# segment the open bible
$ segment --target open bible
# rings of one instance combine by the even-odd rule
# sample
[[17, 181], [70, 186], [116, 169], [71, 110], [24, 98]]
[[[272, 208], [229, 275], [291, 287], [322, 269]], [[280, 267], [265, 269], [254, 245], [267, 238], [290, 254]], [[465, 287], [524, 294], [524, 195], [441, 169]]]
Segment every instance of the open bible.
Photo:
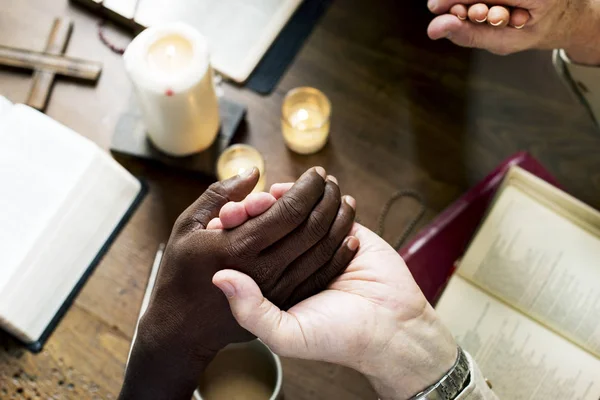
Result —
[[89, 275], [142, 197], [144, 189], [139, 181], [94, 143], [47, 116], [23, 104], [14, 105], [0, 95], [0, 258], [0, 327], [22, 341], [33, 351], [39, 351]]
[[600, 213], [544, 181], [518, 167], [511, 167], [485, 218], [438, 303], [436, 309], [441, 318], [455, 336], [460, 345], [474, 357], [486, 377], [492, 382], [494, 391], [502, 399], [567, 399], [598, 400], [600, 396]]

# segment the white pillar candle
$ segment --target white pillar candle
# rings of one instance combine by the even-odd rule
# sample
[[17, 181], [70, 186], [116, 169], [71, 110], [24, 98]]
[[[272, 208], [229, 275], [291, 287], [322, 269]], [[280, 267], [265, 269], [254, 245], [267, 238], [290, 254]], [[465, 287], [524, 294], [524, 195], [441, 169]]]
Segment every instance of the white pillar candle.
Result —
[[158, 149], [172, 156], [185, 156], [207, 149], [216, 139], [220, 125], [218, 101], [214, 90], [212, 69], [209, 60], [208, 44], [206, 38], [193, 28], [183, 23], [178, 22], [148, 28], [138, 35], [128, 47], [124, 55], [125, 66], [134, 88], [142, 113], [144, 123], [150, 140]]

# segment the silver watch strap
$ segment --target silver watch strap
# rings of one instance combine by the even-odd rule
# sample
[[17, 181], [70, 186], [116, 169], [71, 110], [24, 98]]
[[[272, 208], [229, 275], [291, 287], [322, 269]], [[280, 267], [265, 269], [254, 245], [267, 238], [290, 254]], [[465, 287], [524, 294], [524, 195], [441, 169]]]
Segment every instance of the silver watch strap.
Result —
[[458, 346], [458, 354], [456, 362], [450, 370], [437, 382], [423, 391], [417, 394], [408, 400], [454, 400], [468, 384], [470, 379], [470, 374], [469, 363], [467, 357], [461, 348]]

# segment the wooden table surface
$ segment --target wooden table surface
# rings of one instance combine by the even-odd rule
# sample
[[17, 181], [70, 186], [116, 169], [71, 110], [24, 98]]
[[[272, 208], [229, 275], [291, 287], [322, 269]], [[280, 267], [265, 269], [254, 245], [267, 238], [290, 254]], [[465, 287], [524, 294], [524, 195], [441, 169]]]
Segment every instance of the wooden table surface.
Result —
[[[248, 105], [247, 127], [241, 139], [257, 147], [266, 157], [268, 183], [293, 180], [308, 167], [319, 164], [338, 177], [343, 190], [357, 197], [360, 221], [373, 229], [380, 209], [387, 198], [399, 188], [416, 188], [428, 201], [427, 222], [506, 157], [519, 150], [530, 150], [573, 194], [600, 209], [600, 131], [555, 75], [549, 52], [531, 52], [505, 57], [456, 47], [446, 41], [430, 42], [425, 35], [429, 16], [424, 0], [410, 3], [391, 0], [347, 0], [335, 2], [315, 30], [274, 93], [266, 98], [242, 88], [226, 86], [225, 96]], [[117, 396], [148, 274], [158, 244], [166, 240], [176, 216], [205, 189], [210, 182], [151, 166], [136, 164], [127, 166], [148, 180], [151, 192], [106, 255], [40, 354], [34, 356], [0, 333], [0, 398], [109, 399]], [[61, 0], [0, 0], [0, 44], [43, 50], [54, 16], [69, 16], [76, 22], [67, 55], [102, 61], [105, 69], [96, 88], [60, 78], [51, 96], [47, 114], [107, 149], [118, 117], [126, 108], [132, 94], [120, 57], [101, 44], [97, 36], [98, 18]], [[307, 84], [327, 93], [333, 103], [332, 132], [327, 148], [313, 156], [298, 156], [287, 151], [281, 136], [279, 116], [282, 98], [289, 89]], [[287, 359], [284, 363], [286, 400], [321, 399], [376, 399], [366, 379], [353, 371], [328, 364]], [[0, 93], [16, 103], [26, 100], [31, 73], [0, 69]], [[408, 201], [395, 207], [390, 215], [387, 239], [397, 235], [417, 208]], [[112, 28], [107, 32], [116, 43], [127, 44], [131, 36]]]

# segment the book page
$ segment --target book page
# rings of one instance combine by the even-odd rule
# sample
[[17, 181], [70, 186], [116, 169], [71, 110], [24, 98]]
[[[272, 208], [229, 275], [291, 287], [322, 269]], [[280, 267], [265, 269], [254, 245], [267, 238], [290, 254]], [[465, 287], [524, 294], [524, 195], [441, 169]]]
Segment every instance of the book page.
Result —
[[52, 228], [49, 224], [65, 201], [92, 161], [95, 148], [92, 143], [38, 111], [18, 103], [0, 116], [0, 183], [2, 187], [2, 194], [0, 198], [0, 252], [2, 259], [0, 266], [0, 293], [27, 256], [43, 233]]
[[102, 151], [92, 142], [43, 114], [24, 105], [15, 105], [10, 112], [0, 119], [0, 178], [3, 188], [0, 198], [0, 250], [3, 257], [0, 267], [0, 321], [6, 329], [25, 342], [32, 342], [38, 340], [115, 229], [140, 191], [140, 183], [111, 157]]
[[464, 257], [458, 273], [486, 291], [515, 307], [596, 355], [600, 357], [600, 239], [556, 212], [548, 208], [513, 186], [507, 186], [497, 200]]
[[13, 105], [9, 100], [4, 97], [0, 95], [0, 119], [5, 117], [3, 116], [8, 113], [12, 109]]
[[451, 280], [436, 307], [439, 316], [455, 337], [460, 346], [471, 354], [485, 377], [491, 381], [494, 391], [500, 399], [523, 400], [598, 400], [600, 396], [600, 360], [568, 341], [510, 307], [488, 295], [458, 276], [454, 276]]
[[302, 0], [196, 0], [180, 0], [167, 2], [162, 0], [139, 0], [135, 16], [135, 21], [146, 27], [167, 22], [182, 21], [196, 28], [208, 39], [212, 64], [219, 72], [228, 76], [237, 81], [245, 80], [299, 5]]
[[37, 242], [23, 261], [18, 271], [0, 294], [0, 316], [9, 322], [14, 334], [26, 342], [37, 341], [74, 288], [88, 269], [135, 199], [140, 189], [140, 183], [107, 154], [97, 148], [91, 164], [84, 172], [84, 177], [69, 194], [69, 199], [49, 224], [55, 228], [43, 234], [43, 239]]

